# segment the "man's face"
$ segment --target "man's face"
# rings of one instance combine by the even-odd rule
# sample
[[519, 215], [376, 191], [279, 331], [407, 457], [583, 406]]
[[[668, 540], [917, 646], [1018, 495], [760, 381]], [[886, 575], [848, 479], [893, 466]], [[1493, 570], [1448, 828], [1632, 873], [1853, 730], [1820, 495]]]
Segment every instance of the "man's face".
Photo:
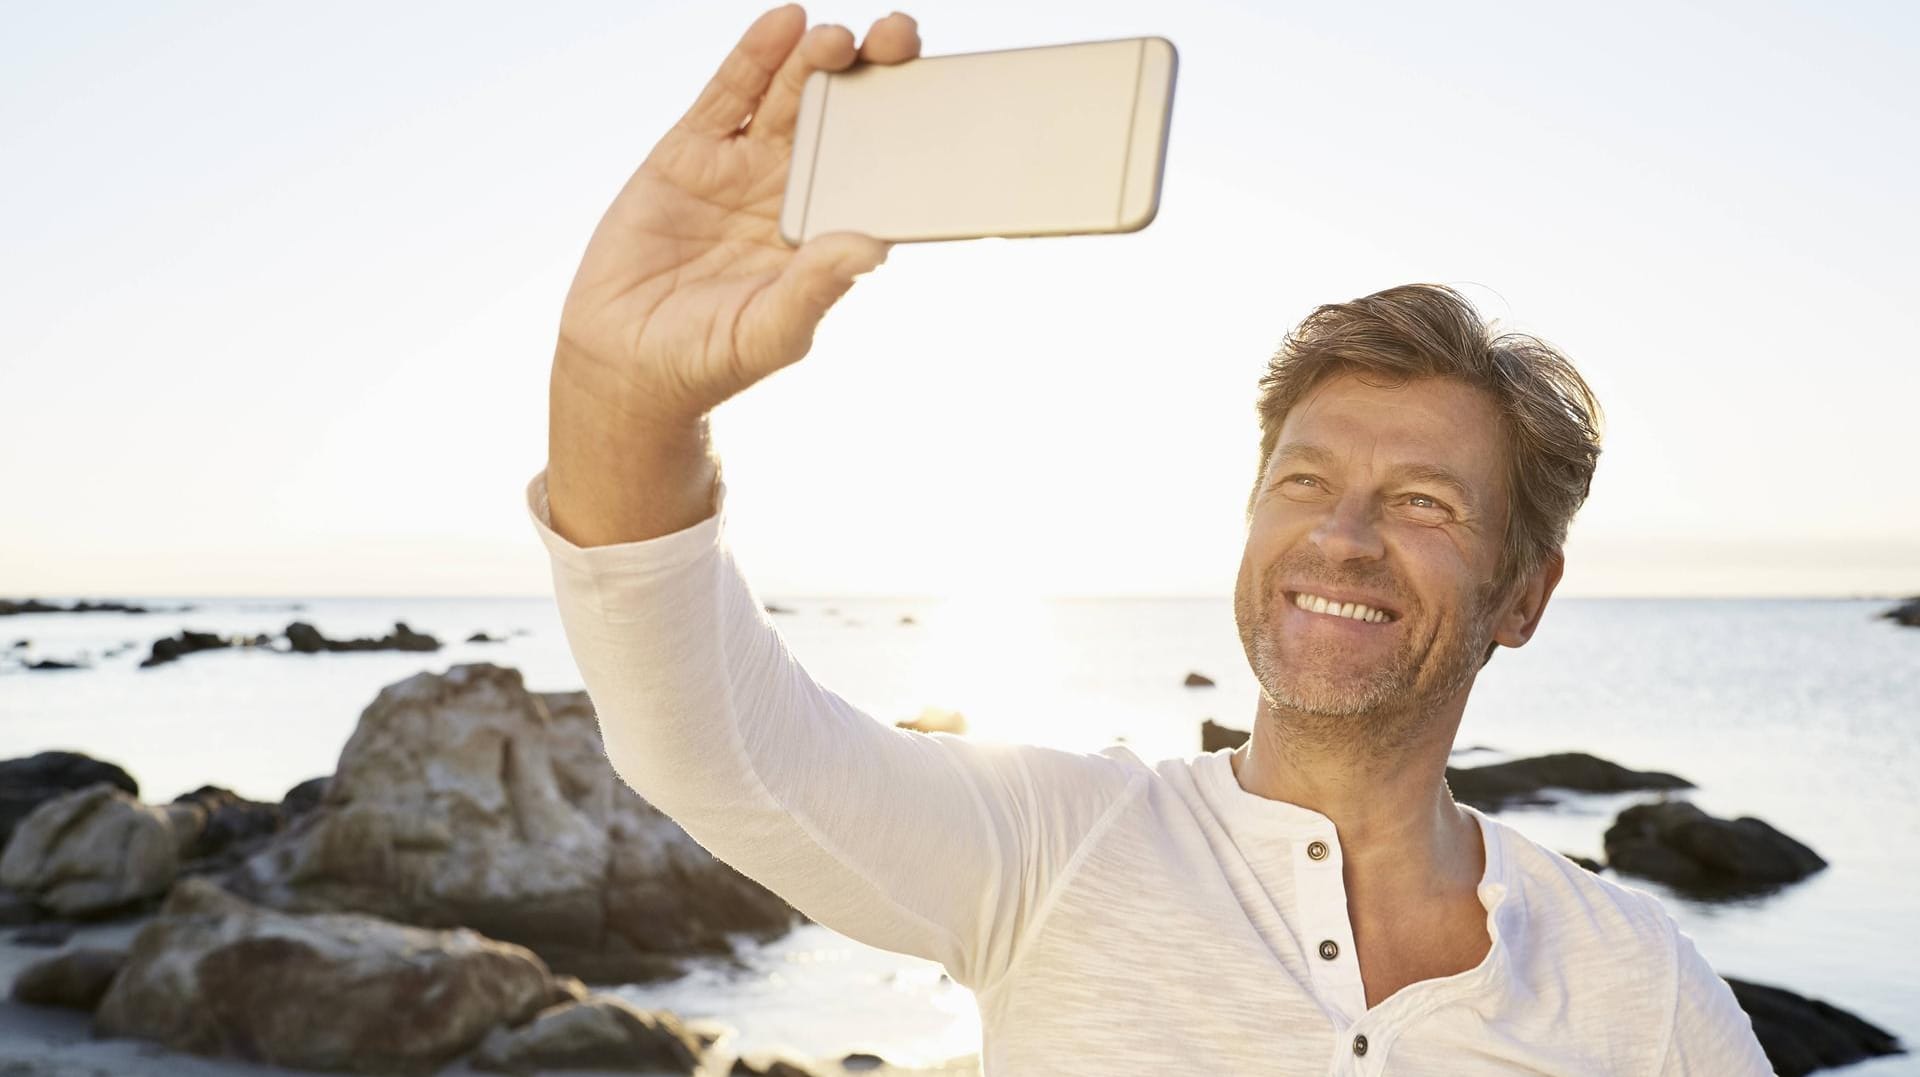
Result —
[[[1330, 717], [1405, 714], [1409, 721], [1347, 730], [1382, 747], [1397, 745], [1418, 728], [1417, 716], [1466, 690], [1481, 665], [1496, 616], [1490, 585], [1499, 557], [1506, 521], [1504, 454], [1497, 410], [1489, 395], [1449, 378], [1412, 381], [1397, 389], [1375, 387], [1345, 373], [1331, 375], [1307, 394], [1286, 417], [1258, 497], [1234, 594], [1236, 621], [1251, 665], [1266, 695], [1287, 710]], [[1295, 602], [1301, 594], [1359, 599], [1392, 617], [1379, 624], [1300, 608]], [[1458, 488], [1442, 480], [1436, 469], [1458, 480]]]

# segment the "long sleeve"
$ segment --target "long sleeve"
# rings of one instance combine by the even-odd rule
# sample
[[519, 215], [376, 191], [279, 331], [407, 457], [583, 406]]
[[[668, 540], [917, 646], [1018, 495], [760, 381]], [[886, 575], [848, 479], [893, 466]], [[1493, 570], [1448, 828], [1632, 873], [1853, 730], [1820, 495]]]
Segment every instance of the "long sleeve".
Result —
[[582, 548], [551, 530], [544, 469], [527, 485], [527, 508], [550, 555], [559, 615], [600, 725], [608, 758], [620, 777], [717, 857], [775, 892], [814, 920], [873, 946], [936, 960], [962, 985], [984, 990], [1008, 968], [1028, 926], [1082, 843], [1142, 788], [1150, 772], [1122, 749], [1084, 755], [1029, 745], [1004, 745], [900, 729], [878, 720], [816, 683], [792, 656], [741, 572], [727, 543], [724, 481], [716, 514], [686, 529], [644, 541]]
[[1678, 969], [1674, 1023], [1660, 1077], [1769, 1077], [1775, 1073], [1758, 1040], [1751, 1019], [1739, 1004], [1730, 986], [1706, 961], [1691, 938], [1675, 928]]

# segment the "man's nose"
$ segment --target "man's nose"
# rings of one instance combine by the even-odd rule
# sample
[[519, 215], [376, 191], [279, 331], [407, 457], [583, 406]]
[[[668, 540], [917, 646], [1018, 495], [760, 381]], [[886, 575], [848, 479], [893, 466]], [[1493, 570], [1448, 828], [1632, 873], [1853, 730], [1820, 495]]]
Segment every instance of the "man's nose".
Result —
[[1341, 497], [1315, 527], [1311, 537], [1327, 559], [1333, 561], [1376, 559], [1384, 556], [1384, 543], [1377, 525], [1375, 509], [1370, 498], [1356, 493]]

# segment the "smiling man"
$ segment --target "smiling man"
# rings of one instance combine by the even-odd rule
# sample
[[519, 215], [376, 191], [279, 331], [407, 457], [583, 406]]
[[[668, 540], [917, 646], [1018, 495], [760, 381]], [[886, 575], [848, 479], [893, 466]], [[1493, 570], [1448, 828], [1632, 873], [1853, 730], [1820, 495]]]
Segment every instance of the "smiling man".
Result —
[[773, 233], [800, 90], [811, 71], [908, 60], [920, 50], [914, 21], [898, 12], [876, 22], [859, 50], [844, 26], [807, 26], [794, 4], [762, 14], [602, 218], [568, 296], [553, 364], [549, 461], [527, 487], [527, 509], [551, 557], [559, 611], [617, 773], [709, 850], [819, 922], [869, 944], [937, 961], [979, 1001], [986, 1074], [1751, 1075], [1771, 1072], [1733, 993], [1650, 894], [1595, 876], [1495, 819], [1452, 801], [1443, 770], [1473, 682], [1498, 647], [1528, 642], [1561, 575], [1563, 542], [1599, 459], [1597, 405], [1571, 364], [1538, 339], [1493, 334], [1455, 292], [1413, 284], [1314, 311], [1289, 338], [1260, 382], [1261, 455], [1233, 608], [1259, 691], [1252, 736], [1243, 748], [1149, 761], [1120, 745], [1083, 753], [894, 729], [815, 681], [786, 648], [727, 543], [726, 492], [707, 432], [711, 408], [807, 353], [823, 312], [886, 255], [886, 243], [833, 232], [790, 250]]

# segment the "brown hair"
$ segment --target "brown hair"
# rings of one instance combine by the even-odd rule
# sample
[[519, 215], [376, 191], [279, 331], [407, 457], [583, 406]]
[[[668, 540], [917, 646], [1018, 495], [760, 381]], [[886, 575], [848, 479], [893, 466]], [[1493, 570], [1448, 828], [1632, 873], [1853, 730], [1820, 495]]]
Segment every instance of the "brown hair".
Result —
[[1443, 285], [1410, 283], [1347, 302], [1316, 307], [1289, 335], [1261, 378], [1257, 408], [1262, 432], [1257, 477], [1246, 510], [1249, 525], [1286, 414], [1317, 384], [1336, 373], [1353, 373], [1394, 388], [1418, 378], [1456, 378], [1493, 396], [1501, 416], [1509, 512], [1493, 586], [1501, 597], [1563, 547], [1570, 522], [1587, 497], [1600, 451], [1601, 408], [1589, 387], [1564, 355], [1534, 335], [1496, 332], [1459, 293]]

